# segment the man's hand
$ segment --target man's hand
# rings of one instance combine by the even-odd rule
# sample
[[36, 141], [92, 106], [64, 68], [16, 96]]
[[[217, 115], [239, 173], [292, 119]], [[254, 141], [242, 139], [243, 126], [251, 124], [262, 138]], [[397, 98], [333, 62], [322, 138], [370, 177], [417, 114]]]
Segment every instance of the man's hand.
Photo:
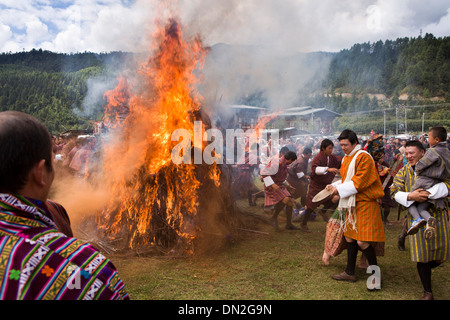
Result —
[[335, 168], [329, 168], [328, 167], [327, 172], [330, 172], [336, 174], [339, 172], [339, 169]]
[[418, 189], [408, 194], [407, 200], [410, 201], [423, 202], [427, 201], [430, 194], [430, 193], [422, 189]]
[[276, 184], [272, 184], [271, 187], [272, 187], [274, 191], [278, 191], [279, 190], [279, 186]]
[[337, 188], [336, 187], [331, 185], [327, 185], [325, 189], [329, 191], [331, 191], [331, 195], [335, 195], [338, 194]]

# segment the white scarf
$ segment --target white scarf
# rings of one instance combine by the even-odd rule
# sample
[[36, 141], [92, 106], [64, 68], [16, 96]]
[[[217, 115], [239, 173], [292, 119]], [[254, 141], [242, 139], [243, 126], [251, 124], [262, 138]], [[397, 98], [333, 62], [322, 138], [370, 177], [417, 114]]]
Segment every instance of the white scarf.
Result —
[[[345, 198], [340, 198], [338, 208], [342, 210], [348, 209], [347, 220], [352, 226], [355, 231], [356, 229], [356, 216], [355, 212], [356, 200], [356, 194], [355, 194]], [[357, 145], [350, 154], [346, 155], [346, 157], [353, 156], [356, 152], [356, 154], [351, 161], [348, 167], [346, 177], [343, 183], [351, 181], [351, 180], [355, 173], [355, 165], [356, 159], [360, 153], [367, 153], [366, 151], [362, 150], [360, 145]]]

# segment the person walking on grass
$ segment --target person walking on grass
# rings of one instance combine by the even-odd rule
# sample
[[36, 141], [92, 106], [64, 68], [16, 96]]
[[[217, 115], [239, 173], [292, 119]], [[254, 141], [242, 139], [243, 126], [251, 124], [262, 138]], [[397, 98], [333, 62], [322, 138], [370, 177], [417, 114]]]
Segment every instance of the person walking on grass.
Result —
[[338, 204], [338, 195], [330, 196], [318, 202], [313, 202], [312, 199], [321, 191], [326, 188], [327, 185], [331, 184], [339, 170], [341, 163], [339, 158], [333, 154], [334, 145], [332, 141], [328, 139], [324, 139], [321, 143], [320, 147], [320, 151], [313, 159], [311, 163], [311, 178], [306, 201], [306, 208], [303, 220], [301, 224], [301, 228], [306, 231], [308, 231], [307, 223], [312, 212], [322, 205], [323, 205], [323, 209], [318, 209], [318, 213], [322, 216], [324, 220], [328, 220], [327, 211], [333, 212], [336, 208]]
[[287, 177], [287, 166], [289, 165], [297, 159], [295, 152], [289, 151], [282, 155], [278, 156], [271, 161], [266, 167], [261, 170], [261, 176], [264, 183], [265, 197], [265, 206], [266, 210], [269, 209], [272, 215], [270, 220], [275, 230], [279, 230], [278, 221], [278, 214], [285, 208], [287, 222], [286, 223], [286, 229], [295, 230], [300, 229], [292, 224], [292, 219], [293, 207], [296, 201], [292, 198], [290, 190], [293, 191], [293, 187], [286, 181]]
[[[411, 191], [420, 189], [429, 191], [433, 186], [450, 178], [450, 153], [446, 146], [447, 132], [444, 127], [433, 127], [429, 133], [429, 140], [430, 148], [426, 150], [425, 155], [415, 164], [415, 171], [416, 179]], [[413, 221], [407, 233], [409, 235], [417, 233], [419, 229], [426, 225], [425, 236], [426, 241], [432, 239], [435, 235], [436, 219], [430, 214], [429, 209], [433, 203], [441, 208], [445, 207], [442, 199], [437, 202], [433, 200], [429, 200], [421, 203], [414, 203], [408, 207], [408, 211], [412, 217]]]
[[[412, 191], [416, 178], [414, 171], [416, 165], [425, 153], [423, 144], [419, 141], [408, 141], [405, 147], [405, 155], [408, 162], [397, 174], [394, 179], [391, 189], [391, 195], [394, 200], [402, 206], [407, 208], [415, 202], [420, 203], [434, 200], [434, 204], [431, 205], [429, 209], [430, 214], [435, 218], [435, 224], [434, 237], [426, 240], [426, 230], [419, 230], [415, 234], [408, 236], [410, 242], [411, 260], [416, 263], [417, 269], [423, 289], [423, 293], [422, 300], [434, 300], [432, 289], [431, 276], [433, 269], [448, 260], [450, 247], [450, 234], [448, 216], [447, 210], [448, 206], [447, 198], [450, 190], [450, 177], [443, 182], [437, 183], [428, 191], [419, 189]], [[412, 224], [411, 215], [407, 220], [408, 227]], [[444, 204], [443, 206], [437, 205], [441, 200]]]
[[372, 155], [361, 149], [356, 133], [350, 130], [344, 130], [338, 138], [341, 146], [345, 154], [341, 167], [340, 172], [342, 179], [326, 187], [330, 191], [332, 195], [339, 195], [340, 199], [338, 209], [345, 211], [346, 215], [345, 224], [345, 230], [344, 234], [347, 247], [347, 265], [345, 269], [342, 273], [335, 275], [331, 275], [334, 280], [356, 282], [355, 270], [358, 250], [363, 252], [370, 266], [378, 265], [375, 249], [371, 244], [373, 242], [385, 242], [384, 226], [381, 216], [380, 207], [377, 201], [385, 195], [382, 186]]

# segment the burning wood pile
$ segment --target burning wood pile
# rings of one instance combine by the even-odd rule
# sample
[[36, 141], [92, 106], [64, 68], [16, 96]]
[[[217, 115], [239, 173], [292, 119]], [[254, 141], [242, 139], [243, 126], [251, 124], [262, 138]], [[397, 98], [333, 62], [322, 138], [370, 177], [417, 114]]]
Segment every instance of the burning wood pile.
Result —
[[[180, 24], [173, 18], [159, 29], [151, 56], [131, 77], [121, 77], [116, 88], [105, 93], [108, 104], [106, 108], [104, 122], [111, 127], [103, 147], [102, 170], [104, 174], [102, 187], [108, 188], [111, 196], [106, 208], [96, 215], [96, 227], [102, 232], [101, 241], [104, 249], [133, 249], [152, 248], [161, 252], [183, 254], [191, 254], [195, 251], [210, 250], [227, 242], [239, 222], [231, 190], [231, 169], [228, 165], [205, 164], [173, 164], [171, 157], [172, 148], [179, 142], [171, 139], [172, 132], [177, 129], [184, 129], [194, 136], [194, 121], [201, 120], [206, 131], [211, 125], [201, 109], [201, 97], [195, 89], [198, 80], [194, 72], [201, 67], [206, 53], [199, 38], [188, 41], [184, 40]], [[204, 148], [203, 143], [191, 146], [191, 152]]]

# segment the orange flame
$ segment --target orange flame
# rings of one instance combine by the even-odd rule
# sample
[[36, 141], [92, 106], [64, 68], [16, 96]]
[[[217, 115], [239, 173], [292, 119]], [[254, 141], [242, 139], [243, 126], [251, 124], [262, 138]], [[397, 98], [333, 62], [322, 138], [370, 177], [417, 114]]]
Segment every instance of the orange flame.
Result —
[[258, 121], [254, 128], [256, 130], [262, 130], [266, 128], [267, 123], [268, 123], [275, 118], [282, 112], [280, 111], [275, 111], [275, 112], [268, 114], [263, 114], [259, 116]]
[[[198, 37], [190, 41], [184, 40], [180, 25], [175, 19], [170, 19], [166, 26], [157, 29], [154, 53], [147, 62], [141, 65], [135, 81], [129, 81], [121, 76], [116, 88], [105, 93], [108, 104], [105, 110], [105, 118], [114, 133], [110, 142], [104, 146], [104, 170], [112, 195], [110, 203], [100, 218], [106, 221], [112, 218], [113, 222], [108, 228], [112, 233], [119, 232], [130, 220], [130, 246], [138, 239], [146, 239], [150, 243], [159, 241], [150, 235], [156, 212], [166, 212], [164, 224], [171, 227], [185, 244], [187, 252], [192, 252], [192, 242], [200, 231], [194, 222], [199, 201], [197, 191], [202, 183], [197, 179], [195, 166], [188, 164], [175, 165], [171, 163], [171, 151], [174, 145], [170, 138], [174, 129], [185, 129], [189, 131], [193, 142], [194, 132], [193, 122], [200, 107], [201, 97], [195, 89], [198, 79], [194, 72], [202, 67], [206, 51]], [[208, 168], [209, 178], [219, 185], [220, 172], [215, 164]], [[139, 83], [131, 91], [129, 83]]]
[[110, 90], [105, 93], [104, 96], [107, 100], [107, 104], [105, 110], [105, 114], [103, 119], [103, 123], [108, 127], [112, 128], [116, 127], [125, 119], [128, 114], [129, 110], [128, 103], [129, 103], [130, 95], [127, 80], [121, 75], [118, 80], [118, 85], [114, 90]]

